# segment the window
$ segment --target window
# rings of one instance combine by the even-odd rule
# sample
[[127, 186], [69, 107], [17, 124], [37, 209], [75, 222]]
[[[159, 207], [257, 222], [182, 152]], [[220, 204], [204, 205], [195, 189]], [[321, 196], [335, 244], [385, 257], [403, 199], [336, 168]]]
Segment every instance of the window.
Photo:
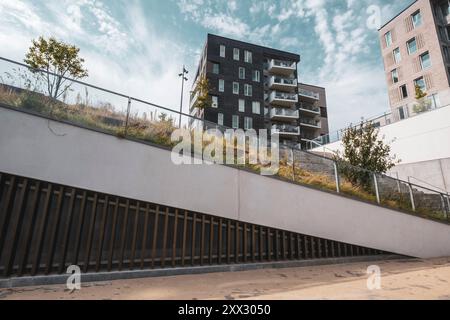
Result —
[[403, 107], [399, 107], [398, 109], [399, 115], [400, 120], [403, 120], [407, 118], [406, 112], [405, 111], [405, 107], [401, 106]]
[[416, 28], [422, 25], [422, 18], [420, 10], [416, 12], [411, 16], [412, 18], [412, 20], [414, 28]]
[[446, 62], [450, 62], [450, 52], [448, 47], [446, 46], [443, 47], [444, 56], [446, 60]]
[[423, 77], [422, 77], [420, 78], [419, 78], [415, 80], [414, 81], [414, 85], [417, 86], [424, 92], [427, 90], [426, 85], [426, 84]]
[[252, 112], [255, 114], [260, 114], [261, 112], [261, 103], [259, 102], [256, 101], [252, 102]]
[[386, 47], [389, 47], [392, 43], [392, 35], [391, 31], [387, 32], [385, 35], [385, 39]]
[[218, 119], [217, 123], [222, 126], [224, 125], [224, 115], [222, 113], [218, 113]]
[[245, 75], [245, 68], [241, 67], [239, 67], [239, 79], [241, 79], [245, 80], [246, 76]]
[[252, 52], [248, 51], [244, 51], [244, 61], [247, 63], [252, 63]]
[[407, 46], [409, 55], [410, 55], [414, 54], [417, 50], [417, 45], [416, 38], [414, 38], [412, 39], [407, 42]]
[[212, 105], [211, 103], [212, 108], [218, 108], [218, 97], [216, 96], [212, 96]]
[[252, 80], [255, 82], [260, 82], [260, 72], [259, 70], [255, 70], [254, 69], [253, 74]]
[[401, 49], [397, 48], [393, 50], [393, 55], [395, 63], [399, 63], [401, 60], [401, 55], [400, 50]]
[[443, 40], [445, 40], [450, 41], [450, 26], [447, 26], [446, 29], [443, 29]]
[[239, 99], [239, 112], [245, 112], [245, 100], [241, 99]]
[[433, 109], [439, 108], [441, 107], [439, 95], [437, 94], [432, 94], [428, 99], [430, 102], [432, 110]]
[[232, 128], [234, 129], [238, 129], [239, 127], [239, 116], [237, 115], [233, 115], [232, 118]]
[[402, 98], [404, 99], [408, 97], [408, 93], [406, 85], [404, 85], [400, 87], [400, 90]]
[[391, 71], [392, 80], [394, 84], [398, 82], [399, 80], [398, 70], [396, 69], [395, 69]]
[[220, 65], [216, 63], [213, 63], [213, 73], [215, 74], [219, 74], [220, 72]]
[[240, 50], [236, 48], [234, 48], [233, 51], [233, 59], [239, 61], [240, 59]]
[[247, 96], [251, 97], [252, 95], [252, 86], [247, 84], [245, 84], [244, 89], [244, 95]]
[[225, 58], [226, 56], [226, 47], [224, 45], [220, 45], [220, 57]]
[[249, 130], [253, 128], [253, 119], [249, 117], [245, 117], [244, 120], [244, 128], [245, 130]]
[[239, 94], [239, 83], [237, 82], [233, 82], [233, 94]]
[[424, 54], [420, 55], [420, 60], [422, 69], [426, 69], [430, 67], [431, 67], [431, 60], [429, 52], [425, 52]]
[[224, 92], [225, 90], [225, 83], [223, 79], [219, 79], [219, 92]]

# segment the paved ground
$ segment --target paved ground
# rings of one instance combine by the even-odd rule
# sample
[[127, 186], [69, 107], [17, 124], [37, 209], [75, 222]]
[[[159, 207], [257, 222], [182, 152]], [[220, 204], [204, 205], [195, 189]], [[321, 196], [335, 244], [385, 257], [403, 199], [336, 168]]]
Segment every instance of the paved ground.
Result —
[[[398, 260], [370, 263], [357, 263], [344, 265], [251, 271], [232, 273], [221, 273], [201, 275], [166, 277], [84, 284], [81, 290], [70, 294], [64, 286], [33, 287], [16, 289], [0, 289], [0, 299], [108, 299], [229, 299], [252, 299], [256, 300], [275, 299], [286, 299], [290, 300], [301, 299], [443, 299], [450, 300], [450, 258], [435, 260]], [[381, 267], [381, 290], [371, 290], [367, 289], [367, 267], [373, 263]]]

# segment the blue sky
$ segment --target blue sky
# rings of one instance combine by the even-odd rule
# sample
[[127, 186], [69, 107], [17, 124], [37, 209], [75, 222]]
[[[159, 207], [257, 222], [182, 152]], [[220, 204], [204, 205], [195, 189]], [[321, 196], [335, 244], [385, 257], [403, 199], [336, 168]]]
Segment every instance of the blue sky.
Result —
[[278, 1], [258, 0], [231, 0], [227, 1], [205, 0], [48, 0], [44, 1], [24, 0], [0, 0], [0, 55], [11, 59], [22, 60], [31, 40], [41, 35], [53, 36], [80, 47], [90, 73], [88, 82], [118, 91], [175, 109], [179, 106], [180, 83], [177, 76], [184, 62], [194, 74], [200, 52], [208, 32], [289, 51], [301, 54], [302, 61], [299, 67], [300, 81], [326, 87], [329, 107], [330, 124], [332, 129], [338, 129], [364, 117], [374, 116], [389, 109], [385, 80], [377, 33], [367, 22], [378, 9], [381, 23], [387, 21], [414, 0], [285, 0]]

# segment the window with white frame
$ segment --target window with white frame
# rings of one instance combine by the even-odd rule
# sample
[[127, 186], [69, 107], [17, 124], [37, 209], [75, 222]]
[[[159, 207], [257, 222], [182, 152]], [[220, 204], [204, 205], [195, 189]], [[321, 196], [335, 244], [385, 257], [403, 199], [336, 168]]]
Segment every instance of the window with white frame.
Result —
[[217, 96], [213, 96], [211, 97], [212, 101], [211, 107], [214, 108], [218, 108], [218, 98]]
[[240, 59], [240, 50], [236, 48], [234, 48], [233, 51], [233, 59], [237, 61], [241, 60]]
[[400, 93], [402, 98], [405, 99], [408, 97], [408, 92], [407, 87], [408, 86], [404, 85], [400, 87]]
[[226, 56], [226, 49], [225, 45], [220, 45], [220, 57], [225, 58]]
[[246, 76], [245, 68], [241, 67], [239, 67], [239, 79], [245, 80]]
[[238, 107], [239, 112], [245, 112], [245, 100], [241, 99], [240, 98], [238, 103], [239, 105], [239, 109]]
[[250, 51], [245, 50], [244, 53], [244, 61], [247, 63], [252, 63], [252, 52]]
[[219, 79], [219, 92], [224, 92], [225, 90], [225, 81], [223, 79]]
[[244, 120], [244, 128], [245, 130], [249, 130], [253, 128], [253, 119], [250, 117], [245, 117]]
[[400, 48], [397, 48], [393, 50], [393, 54], [394, 62], [397, 63], [401, 62], [401, 55]]
[[253, 101], [255, 102], [252, 102], [252, 112], [255, 114], [260, 114], [261, 112], [261, 103], [257, 101]]
[[253, 73], [252, 80], [255, 82], [259, 82], [261, 81], [260, 76], [260, 71], [258, 70], [254, 70]]
[[238, 95], [239, 93], [239, 83], [237, 82], [233, 82], [233, 94], [234, 94]]
[[251, 97], [252, 95], [252, 86], [247, 84], [245, 84], [244, 87], [244, 95], [247, 96]]
[[415, 80], [414, 81], [414, 85], [418, 87], [423, 91], [421, 92], [426, 92], [427, 89], [425, 81], [423, 77], [421, 77]]
[[220, 125], [223, 126], [224, 124], [224, 115], [222, 113], [218, 113], [218, 118], [217, 122], [219, 126]]
[[431, 61], [430, 54], [428, 51], [420, 55], [420, 59], [422, 70], [425, 69], [430, 68], [431, 66]]
[[416, 38], [414, 38], [412, 39], [407, 42], [407, 46], [409, 55], [411, 55], [415, 53], [416, 51], [417, 53], [417, 43]]
[[238, 129], [239, 127], [239, 116], [237, 115], [233, 115], [232, 118], [232, 128], [234, 129]]
[[398, 82], [399, 82], [399, 80], [398, 69], [395, 69], [391, 71], [392, 81], [394, 84]]
[[414, 28], [416, 28], [422, 25], [422, 16], [420, 10], [419, 10], [412, 14], [411, 16]]
[[392, 35], [391, 31], [389, 31], [385, 34], [384, 38], [385, 37], [386, 48], [387, 47], [389, 47], [392, 43]]

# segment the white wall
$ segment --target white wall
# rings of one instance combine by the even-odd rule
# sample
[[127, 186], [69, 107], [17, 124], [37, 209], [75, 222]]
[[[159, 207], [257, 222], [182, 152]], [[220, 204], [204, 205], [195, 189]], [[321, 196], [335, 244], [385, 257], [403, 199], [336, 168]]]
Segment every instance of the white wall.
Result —
[[190, 165], [176, 166], [170, 162], [170, 152], [138, 143], [122, 140], [115, 137], [50, 121], [15, 111], [0, 108], [0, 171], [132, 198], [272, 227], [405, 255], [424, 258], [450, 256], [450, 226], [327, 193], [223, 166]]
[[[396, 154], [398, 158], [402, 160], [401, 164], [405, 164], [440, 159], [450, 158], [450, 106], [426, 113], [380, 128], [380, 136], [384, 136], [387, 142], [395, 140], [392, 144], [392, 154]], [[342, 145], [340, 141], [325, 146], [326, 150], [338, 151], [342, 151]], [[316, 148], [311, 151], [323, 152], [324, 148]]]

